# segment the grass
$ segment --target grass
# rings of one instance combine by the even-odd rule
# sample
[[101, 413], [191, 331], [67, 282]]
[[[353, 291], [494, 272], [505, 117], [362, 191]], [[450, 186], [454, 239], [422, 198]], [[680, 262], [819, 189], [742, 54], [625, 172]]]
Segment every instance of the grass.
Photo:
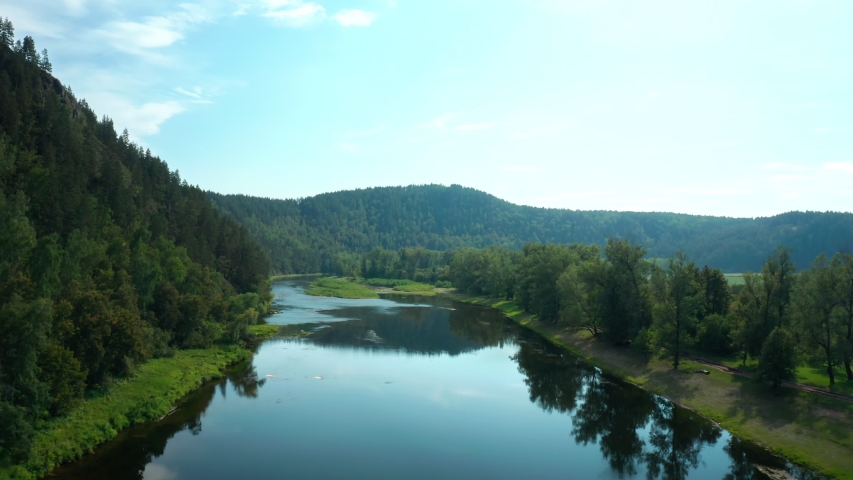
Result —
[[[848, 381], [846, 373], [843, 364], [834, 366], [835, 384], [833, 387], [829, 388], [829, 378], [825, 366], [807, 365], [801, 365], [796, 368], [794, 382], [828, 389], [832, 391], [853, 396], [853, 381]], [[739, 354], [720, 355], [698, 351], [692, 353], [698, 356], [719, 362], [731, 367], [752, 372], [757, 372], [758, 368], [758, 362], [756, 359], [749, 357], [744, 365], [742, 358]]]
[[744, 285], [744, 280], [743, 273], [728, 273], [723, 275], [730, 286], [735, 286]]
[[278, 334], [279, 330], [279, 325], [263, 324], [259, 324], [257, 325], [252, 325], [248, 327], [248, 332], [253, 335], [257, 339], [264, 339], [272, 337]]
[[646, 360], [642, 355], [628, 348], [614, 346], [599, 338], [592, 337], [589, 332], [568, 332], [555, 324], [539, 321], [512, 302], [501, 300], [454, 294], [450, 297], [466, 302], [489, 306], [500, 310], [519, 323], [537, 332], [550, 341], [573, 352], [598, 367], [652, 392], [662, 395], [716, 422], [736, 435], [760, 444], [794, 461], [834, 478], [853, 479], [853, 404], [790, 389], [775, 392], [766, 384], [714, 370], [708, 375], [692, 374], [701, 364], [685, 360], [678, 371], [672, 369], [669, 362], [657, 359]]
[[305, 291], [306, 294], [317, 296], [323, 296], [354, 299], [360, 299], [379, 298], [375, 292], [366, 286], [348, 281], [348, 280], [337, 278], [324, 277], [317, 280], [311, 284], [311, 288]]
[[392, 288], [399, 286], [403, 286], [412, 284], [416, 282], [410, 280], [398, 279], [370, 278], [368, 279], [364, 279], [358, 280], [358, 284], [359, 283], [371, 286], [379, 287]]
[[52, 420], [37, 433], [31, 457], [26, 464], [0, 471], [0, 478], [31, 479], [40, 477], [62, 463], [74, 460], [93, 451], [96, 446], [113, 438], [119, 430], [134, 424], [157, 419], [168, 413], [179, 399], [197, 388], [206, 381], [219, 379], [224, 368], [249, 358], [252, 353], [240, 347], [231, 346], [197, 350], [184, 350], [176, 352], [173, 357], [151, 360], [140, 366], [136, 376], [115, 382], [110, 388], [108, 393], [86, 400], [68, 416]]
[[408, 284], [395, 286], [393, 290], [402, 292], [413, 293], [417, 293], [432, 292], [435, 288], [431, 285], [420, 283], [413, 282]]

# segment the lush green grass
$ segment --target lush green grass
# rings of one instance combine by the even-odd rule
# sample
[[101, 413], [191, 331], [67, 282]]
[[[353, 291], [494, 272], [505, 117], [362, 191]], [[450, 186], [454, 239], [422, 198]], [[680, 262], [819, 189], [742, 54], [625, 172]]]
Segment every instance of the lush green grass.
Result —
[[743, 273], [730, 273], [726, 274], [723, 274], [730, 286], [740, 285], [744, 285], [744, 280]]
[[432, 292], [435, 288], [431, 285], [426, 284], [413, 282], [408, 284], [395, 286], [393, 289], [396, 291], [414, 293]]
[[134, 424], [157, 419], [168, 413], [177, 401], [206, 381], [220, 378], [222, 369], [251, 357], [250, 351], [234, 346], [195, 350], [184, 350], [176, 352], [174, 357], [151, 360], [140, 366], [136, 376], [113, 383], [108, 393], [86, 400], [68, 416], [53, 420], [43, 427], [37, 435], [31, 457], [25, 465], [0, 472], [0, 479], [4, 476], [19, 479], [40, 477], [62, 463], [76, 459], [87, 453], [92, 452], [95, 446], [111, 439], [122, 429]]
[[366, 286], [351, 282], [345, 279], [324, 277], [317, 280], [311, 284], [311, 289], [304, 291], [309, 295], [356, 299], [380, 298], [375, 292]]
[[[690, 408], [743, 438], [757, 442], [796, 462], [834, 478], [853, 479], [853, 404], [789, 389], [775, 392], [766, 384], [715, 370], [707, 376], [690, 373], [703, 366], [690, 360], [683, 361], [679, 371], [673, 370], [668, 361], [646, 358], [630, 348], [616, 347], [601, 339], [592, 337], [588, 332], [571, 333], [552, 323], [539, 321], [510, 301], [455, 294], [453, 298], [470, 303], [490, 306], [502, 311], [519, 323], [539, 333], [554, 344], [564, 347], [602, 369]], [[826, 378], [820, 371], [805, 371], [803, 366], [798, 371], [798, 380], [809, 375]], [[724, 362], [739, 366], [740, 358], [727, 357]], [[747, 369], [754, 368], [753, 362], [748, 362]]]
[[[843, 365], [834, 365], [835, 384], [831, 389], [829, 386], [829, 378], [825, 366], [821, 365], [801, 365], [796, 369], [794, 381], [799, 383], [829, 389], [832, 391], [853, 396], [853, 381], [847, 380], [846, 372]], [[700, 357], [719, 362], [731, 367], [753, 372], [757, 372], [758, 368], [758, 363], [757, 359], [748, 357], [745, 365], [741, 356], [737, 354], [721, 355], [699, 351], [689, 352]]]
[[378, 287], [395, 288], [393, 287], [409, 285], [414, 283], [416, 283], [410, 280], [398, 279], [370, 278], [368, 279], [362, 279], [358, 280], [358, 283]]
[[263, 324], [258, 325], [252, 325], [248, 327], [248, 332], [253, 335], [257, 339], [264, 339], [272, 337], [278, 334], [279, 330], [279, 325]]

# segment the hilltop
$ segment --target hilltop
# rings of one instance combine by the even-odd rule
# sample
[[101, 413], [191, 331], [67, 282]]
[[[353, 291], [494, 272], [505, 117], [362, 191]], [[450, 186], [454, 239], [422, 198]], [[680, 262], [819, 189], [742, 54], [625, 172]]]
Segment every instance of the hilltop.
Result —
[[807, 267], [817, 254], [847, 251], [853, 246], [853, 214], [830, 212], [793, 212], [753, 219], [665, 213], [598, 211], [540, 208], [513, 204], [484, 192], [457, 185], [414, 185], [403, 187], [382, 187], [327, 193], [307, 198], [283, 200], [208, 192], [208, 196], [221, 210], [241, 223], [266, 250], [274, 270], [283, 273], [330, 271], [337, 253], [365, 253], [376, 247], [391, 249], [417, 246], [435, 250], [446, 250], [465, 246], [482, 247], [493, 245], [517, 248], [528, 242], [581, 243], [604, 245], [607, 237], [621, 237], [646, 246], [650, 256], [671, 257], [679, 249], [698, 262], [729, 272], [756, 271], [780, 243], [793, 248], [793, 259], [801, 269]]

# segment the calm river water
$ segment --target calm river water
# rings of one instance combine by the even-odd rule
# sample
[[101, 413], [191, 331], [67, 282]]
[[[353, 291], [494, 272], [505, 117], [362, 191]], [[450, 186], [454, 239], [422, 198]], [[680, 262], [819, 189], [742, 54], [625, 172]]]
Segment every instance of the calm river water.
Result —
[[189, 395], [176, 412], [159, 422], [130, 428], [86, 458], [52, 473], [60, 479], [277, 479], [281, 478], [448, 479], [555, 478], [740, 479], [765, 478], [756, 472], [755, 464], [790, 470], [799, 478], [811, 476], [690, 412], [607, 375], [508, 320], [496, 311], [439, 298], [395, 297], [378, 300], [347, 300], [306, 296], [303, 292], [307, 280], [278, 282], [273, 287], [280, 313], [267, 318], [268, 323], [284, 325], [281, 336], [261, 343], [252, 362], [234, 370], [226, 379]]

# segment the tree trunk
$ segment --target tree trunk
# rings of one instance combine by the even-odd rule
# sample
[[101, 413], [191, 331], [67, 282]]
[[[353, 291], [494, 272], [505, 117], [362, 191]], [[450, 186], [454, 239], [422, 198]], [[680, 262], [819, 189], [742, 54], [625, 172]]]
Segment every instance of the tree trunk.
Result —
[[853, 380], [853, 370], [851, 370], [851, 359], [847, 356], [845, 354], [844, 363], [848, 380]]

